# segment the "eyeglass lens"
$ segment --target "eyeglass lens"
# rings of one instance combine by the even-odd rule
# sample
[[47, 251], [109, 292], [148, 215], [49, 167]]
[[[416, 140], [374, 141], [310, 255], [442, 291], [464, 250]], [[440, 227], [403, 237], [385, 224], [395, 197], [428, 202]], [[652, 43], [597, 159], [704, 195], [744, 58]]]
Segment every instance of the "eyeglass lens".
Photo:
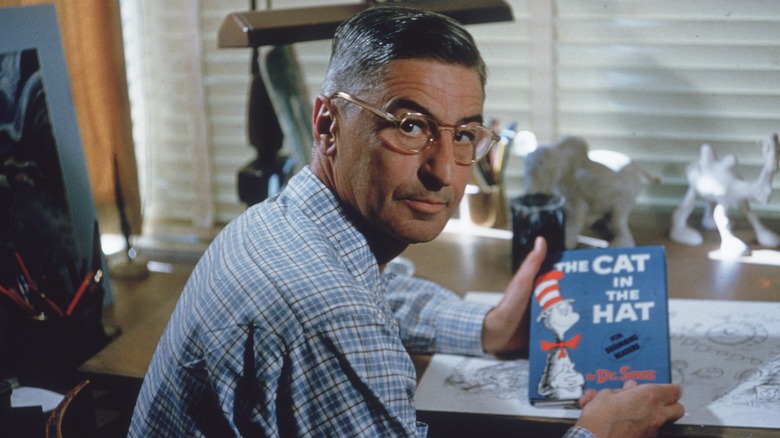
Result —
[[393, 144], [414, 154], [418, 153], [430, 146], [434, 140], [439, 139], [440, 131], [447, 130], [451, 132], [454, 145], [454, 155], [455, 161], [461, 164], [471, 164], [482, 158], [494, 143], [496, 135], [489, 129], [480, 124], [472, 124], [457, 126], [447, 126], [443, 127], [434, 119], [424, 115], [415, 113], [407, 113], [399, 118], [355, 97], [342, 92], [335, 92], [333, 97], [340, 98], [365, 109], [393, 124], [393, 128], [387, 127], [383, 131], [388, 138]]
[[395, 143], [404, 148], [416, 153], [421, 151], [429, 146], [431, 142], [438, 139], [442, 131], [450, 131], [454, 146], [455, 159], [459, 162], [469, 164], [475, 159], [480, 158], [492, 141], [492, 136], [490, 132], [478, 125], [471, 126], [467, 125], [452, 127], [440, 127], [436, 121], [420, 115], [407, 114], [401, 118], [396, 129], [389, 131], [395, 134]]

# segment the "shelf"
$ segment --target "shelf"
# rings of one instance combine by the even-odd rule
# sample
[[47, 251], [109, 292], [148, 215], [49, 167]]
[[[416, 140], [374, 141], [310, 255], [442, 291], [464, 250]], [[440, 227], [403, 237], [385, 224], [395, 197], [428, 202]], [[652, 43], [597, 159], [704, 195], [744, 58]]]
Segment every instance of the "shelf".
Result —
[[[267, 45], [284, 45], [299, 42], [330, 39], [340, 23], [372, 5], [365, 3], [357, 3], [310, 7], [237, 12], [231, 13], [224, 19], [218, 33], [218, 44], [219, 48], [257, 47]], [[397, 5], [434, 11], [451, 17], [465, 24], [475, 24], [513, 20], [511, 8], [504, 0], [408, 0], [388, 2]]]

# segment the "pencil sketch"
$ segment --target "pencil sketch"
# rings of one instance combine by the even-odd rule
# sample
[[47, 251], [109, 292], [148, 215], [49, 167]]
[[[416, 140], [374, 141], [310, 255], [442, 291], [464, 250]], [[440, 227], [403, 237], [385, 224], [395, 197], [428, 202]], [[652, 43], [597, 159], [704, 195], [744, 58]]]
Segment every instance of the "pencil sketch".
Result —
[[[713, 412], [728, 412], [734, 415], [751, 414], [757, 414], [769, 418], [777, 418], [780, 411], [780, 357], [777, 356], [758, 372], [741, 372], [735, 375], [736, 387], [713, 402], [712, 407]], [[744, 380], [739, 381], [740, 377]]]
[[766, 340], [768, 335], [765, 328], [761, 326], [748, 321], [738, 321], [734, 322], [727, 322], [713, 326], [707, 331], [707, 337], [711, 342], [722, 345], [743, 345], [747, 344], [752, 345], [760, 344]]
[[[739, 307], [728, 301], [671, 299], [669, 303], [670, 339], [672, 380], [683, 387], [682, 403], [686, 406], [687, 415], [678, 422], [682, 424], [742, 427], [780, 428], [780, 310], [780, 303], [758, 302], [740, 302]], [[528, 364], [526, 360], [505, 361], [487, 358], [472, 358], [435, 354], [419, 385], [416, 397], [418, 410], [483, 413], [502, 415], [573, 418], [578, 414], [577, 410], [538, 408], [530, 405], [528, 398]]]
[[[683, 402], [690, 413], [685, 422], [708, 424], [725, 424], [738, 426], [763, 425], [769, 424], [780, 428], [780, 420], [776, 414], [780, 407], [780, 340], [769, 333], [780, 333], [780, 303], [741, 302], [739, 306], [723, 301], [670, 300], [670, 323], [673, 381], [683, 387]], [[767, 417], [776, 417], [767, 423]]]
[[463, 359], [453, 368], [452, 373], [445, 379], [445, 384], [463, 391], [485, 398], [496, 398], [504, 400], [515, 398], [520, 399], [525, 398], [528, 378], [528, 368], [517, 362], [511, 361], [504, 361], [473, 367], [468, 359]]
[[418, 410], [424, 410], [454, 412], [472, 412], [502, 415], [550, 416], [558, 418], [577, 418], [579, 410], [551, 408], [540, 409], [531, 405], [528, 398], [528, 387], [529, 375], [528, 361], [524, 359], [510, 360], [501, 360], [488, 357], [468, 357], [444, 354], [435, 354], [428, 366], [418, 386], [415, 398], [415, 403]]

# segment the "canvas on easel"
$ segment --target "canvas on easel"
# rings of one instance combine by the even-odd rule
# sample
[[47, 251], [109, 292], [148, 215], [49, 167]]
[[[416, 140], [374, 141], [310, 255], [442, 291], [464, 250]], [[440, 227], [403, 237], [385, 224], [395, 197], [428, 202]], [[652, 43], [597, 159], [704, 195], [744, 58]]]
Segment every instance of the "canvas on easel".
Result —
[[102, 326], [102, 308], [111, 298], [110, 285], [100, 244], [100, 234], [70, 87], [54, 5], [39, 5], [27, 7], [0, 9], [0, 369], [46, 370], [50, 366], [73, 366], [106, 340]]

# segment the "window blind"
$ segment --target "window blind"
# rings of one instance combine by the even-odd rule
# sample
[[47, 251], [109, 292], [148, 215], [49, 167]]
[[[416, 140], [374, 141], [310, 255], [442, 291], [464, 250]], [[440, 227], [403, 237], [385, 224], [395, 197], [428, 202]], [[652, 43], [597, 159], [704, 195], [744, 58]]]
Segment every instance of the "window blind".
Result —
[[[671, 1], [509, 0], [515, 18], [514, 22], [470, 25], [489, 67], [485, 117], [534, 132], [543, 143], [567, 134], [585, 136], [593, 149], [610, 149], [627, 154], [649, 172], [661, 177], [661, 184], [646, 184], [638, 204], [671, 209], [679, 203], [687, 187], [683, 168], [698, 156], [701, 143], [710, 143], [719, 155], [736, 154], [745, 179], [755, 178], [763, 161], [755, 142], [780, 128], [780, 50], [775, 36], [780, 35], [780, 11], [773, 1], [683, 0]], [[217, 30], [228, 12], [249, 9], [248, 1], [218, 0], [184, 1], [122, 0], [133, 116], [142, 185], [146, 233], [190, 239], [206, 238], [245, 209], [237, 197], [236, 172], [256, 156], [246, 137], [246, 112], [250, 75], [251, 49], [217, 49]], [[310, 96], [315, 96], [328, 63], [329, 41], [316, 41], [294, 45]], [[508, 197], [522, 193], [523, 157], [511, 156], [505, 190]], [[276, 0], [273, 9], [339, 3], [344, 1]], [[773, 196], [767, 206], [755, 206], [762, 213], [780, 216], [780, 203]]]
[[[720, 156], [731, 153], [737, 156], [745, 179], [754, 179], [764, 161], [756, 145], [757, 141], [780, 129], [780, 55], [777, 38], [780, 33], [780, 10], [775, 2], [751, 0], [736, 2], [726, 0], [624, 1], [557, 1], [556, 6], [556, 133], [582, 135], [596, 148], [624, 152], [646, 169], [662, 178], [662, 184], [647, 185], [639, 202], [647, 205], [673, 207], [679, 204], [687, 188], [684, 172], [686, 164], [698, 158], [701, 143], [710, 143]], [[780, 212], [780, 204], [774, 200], [762, 210]]]

